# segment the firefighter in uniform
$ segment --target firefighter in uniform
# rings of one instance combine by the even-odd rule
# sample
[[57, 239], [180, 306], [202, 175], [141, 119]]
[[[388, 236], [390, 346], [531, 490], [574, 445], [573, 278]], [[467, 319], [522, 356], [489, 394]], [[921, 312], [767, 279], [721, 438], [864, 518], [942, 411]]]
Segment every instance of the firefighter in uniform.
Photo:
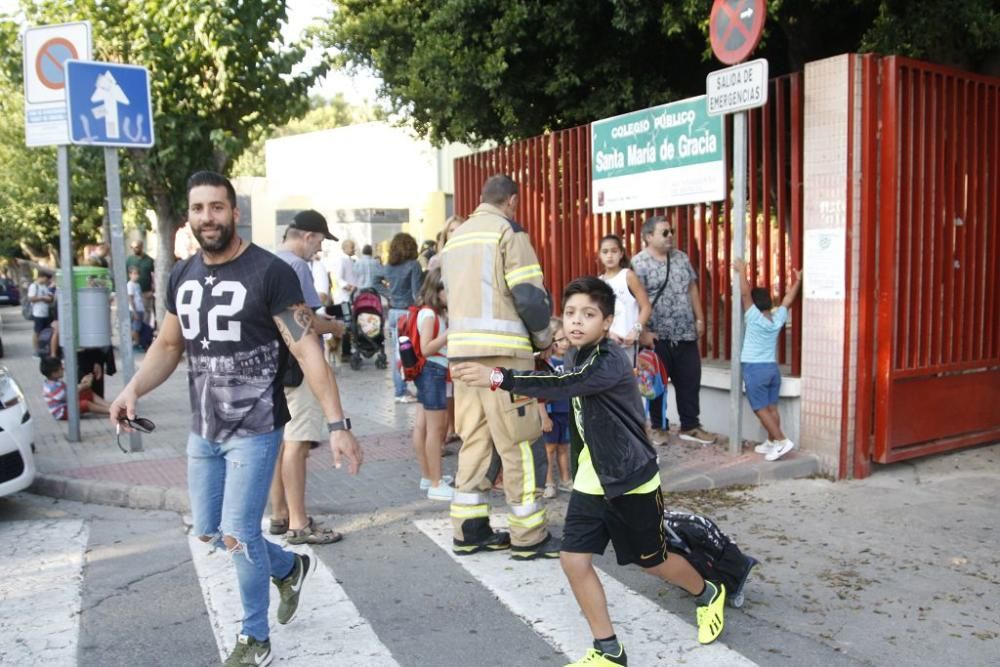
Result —
[[[452, 236], [443, 251], [442, 271], [448, 297], [449, 325], [447, 341], [449, 359], [454, 362], [473, 359], [488, 366], [530, 370], [534, 367], [533, 352], [550, 347], [551, 302], [543, 285], [543, 273], [526, 231], [513, 220], [518, 198], [516, 183], [506, 175], [495, 175], [484, 183], [480, 206]], [[457, 381], [454, 388], [456, 429], [462, 439], [451, 512], [454, 552], [460, 555], [510, 549], [512, 559], [558, 558], [559, 540], [549, 534], [544, 506], [538, 496], [532, 443], [541, 437], [541, 424], [535, 400], [503, 391], [469, 387]], [[504, 490], [507, 502], [509, 533], [492, 529], [489, 518], [490, 465], [495, 450], [502, 462]]]

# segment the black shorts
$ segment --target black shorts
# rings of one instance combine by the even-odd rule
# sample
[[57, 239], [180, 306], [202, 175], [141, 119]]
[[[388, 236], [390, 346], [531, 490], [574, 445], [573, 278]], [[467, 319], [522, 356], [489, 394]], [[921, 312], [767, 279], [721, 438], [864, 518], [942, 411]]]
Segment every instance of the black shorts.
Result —
[[619, 565], [634, 563], [645, 568], [654, 567], [667, 559], [667, 547], [663, 520], [664, 506], [661, 488], [649, 493], [624, 495], [613, 499], [572, 491], [566, 516], [561, 549], [566, 552], [603, 554], [609, 541], [613, 544]]

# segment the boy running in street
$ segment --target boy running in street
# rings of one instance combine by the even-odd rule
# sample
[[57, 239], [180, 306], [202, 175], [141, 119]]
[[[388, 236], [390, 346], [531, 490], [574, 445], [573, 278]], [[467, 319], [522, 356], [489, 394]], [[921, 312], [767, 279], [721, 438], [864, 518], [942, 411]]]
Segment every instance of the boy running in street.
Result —
[[523, 371], [486, 367], [472, 362], [453, 366], [453, 378], [474, 387], [487, 387], [533, 397], [571, 400], [571, 457], [575, 470], [574, 485], [568, 506], [560, 556], [561, 565], [594, 637], [593, 647], [574, 666], [628, 665], [626, 653], [611, 624], [604, 590], [592, 564], [592, 555], [603, 553], [609, 541], [613, 543], [619, 564], [636, 563], [650, 574], [683, 588], [697, 598], [698, 641], [707, 645], [722, 633], [725, 586], [707, 581], [680, 555], [667, 552], [663, 520], [663, 502], [656, 453], [645, 433], [643, 408], [629, 355], [606, 338], [614, 316], [614, 293], [608, 285], [596, 277], [581, 277], [570, 283], [564, 293], [563, 327], [572, 348], [565, 357], [565, 372]]

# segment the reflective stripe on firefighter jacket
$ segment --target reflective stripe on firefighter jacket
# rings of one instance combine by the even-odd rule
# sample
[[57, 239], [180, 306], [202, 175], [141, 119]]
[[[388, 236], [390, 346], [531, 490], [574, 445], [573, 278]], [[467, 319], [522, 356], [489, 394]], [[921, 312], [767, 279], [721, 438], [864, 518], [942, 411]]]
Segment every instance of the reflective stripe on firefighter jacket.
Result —
[[535, 350], [547, 348], [551, 342], [549, 327], [551, 303], [543, 284], [543, 273], [527, 232], [515, 222], [506, 218], [500, 209], [490, 204], [481, 204], [463, 225], [455, 231], [443, 250], [442, 276], [448, 292], [449, 328], [447, 341], [449, 357], [458, 358], [499, 356], [531, 359]]

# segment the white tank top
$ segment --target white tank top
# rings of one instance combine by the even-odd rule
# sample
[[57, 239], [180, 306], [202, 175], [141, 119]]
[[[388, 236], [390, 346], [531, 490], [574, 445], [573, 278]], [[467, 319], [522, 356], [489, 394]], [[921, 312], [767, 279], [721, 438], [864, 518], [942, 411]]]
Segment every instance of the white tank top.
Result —
[[637, 301], [628, 286], [627, 276], [631, 269], [622, 268], [617, 275], [610, 279], [604, 279], [612, 289], [616, 296], [614, 319], [609, 331], [623, 338], [629, 337], [635, 333], [634, 328], [639, 316], [639, 309]]

